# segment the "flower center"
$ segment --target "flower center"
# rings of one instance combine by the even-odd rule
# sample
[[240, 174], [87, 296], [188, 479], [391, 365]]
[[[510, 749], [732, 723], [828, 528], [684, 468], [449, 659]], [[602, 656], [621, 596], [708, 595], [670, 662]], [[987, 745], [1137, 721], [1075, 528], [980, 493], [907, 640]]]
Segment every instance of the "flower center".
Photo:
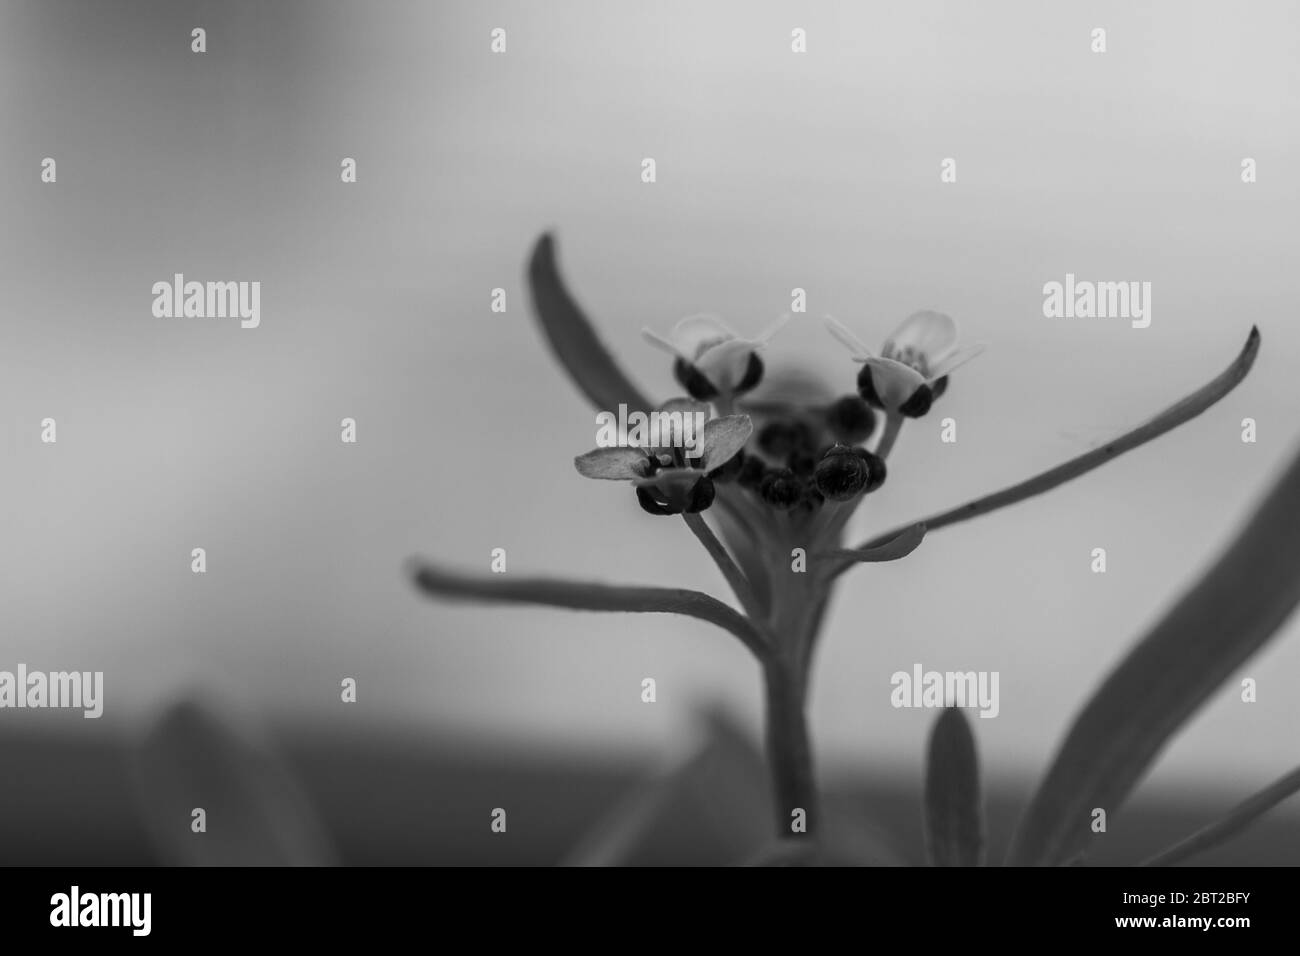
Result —
[[914, 347], [904, 347], [900, 348], [889, 346], [882, 351], [883, 357], [903, 363], [911, 367], [928, 380], [929, 374], [928, 359], [924, 352]]
[[696, 344], [694, 351], [693, 359], [697, 359], [706, 351], [718, 345], [726, 342], [730, 340], [731, 336], [721, 334], [701, 341]]

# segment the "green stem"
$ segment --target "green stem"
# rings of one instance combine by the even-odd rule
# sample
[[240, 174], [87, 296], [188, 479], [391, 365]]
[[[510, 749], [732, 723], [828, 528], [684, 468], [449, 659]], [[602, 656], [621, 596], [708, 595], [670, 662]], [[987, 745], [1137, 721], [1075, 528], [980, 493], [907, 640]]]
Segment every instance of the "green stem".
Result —
[[[773, 785], [774, 811], [778, 838], [800, 838], [815, 835], [820, 821], [820, 812], [805, 710], [806, 698], [806, 682], [802, 669], [781, 660], [772, 659], [765, 662], [765, 675], [767, 717], [766, 742]], [[804, 811], [805, 830], [801, 833], [793, 829], [796, 809]]]
[[749, 581], [701, 516], [696, 513], [684, 513], [683, 517], [686, 524], [704, 546], [736, 595], [747, 615], [754, 621], [762, 620], [762, 610], [754, 594]]
[[896, 413], [891, 412], [886, 415], [885, 427], [875, 452], [881, 459], [887, 459], [898, 436], [905, 419]]

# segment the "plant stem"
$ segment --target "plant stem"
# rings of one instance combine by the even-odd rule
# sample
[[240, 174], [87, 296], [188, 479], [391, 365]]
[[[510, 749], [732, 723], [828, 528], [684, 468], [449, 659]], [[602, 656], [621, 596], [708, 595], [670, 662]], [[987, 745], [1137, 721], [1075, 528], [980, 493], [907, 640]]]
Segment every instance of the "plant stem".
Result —
[[[818, 828], [820, 813], [805, 711], [806, 680], [802, 669], [780, 658], [771, 658], [765, 664], [765, 678], [767, 715], [766, 740], [772, 784], [777, 833], [780, 838], [802, 838], [814, 835]], [[795, 809], [804, 810], [805, 832], [792, 831]]]
[[761, 620], [762, 609], [757, 600], [749, 581], [736, 564], [729, 553], [699, 514], [686, 513], [682, 515], [687, 525], [710, 555], [737, 597], [747, 615], [754, 620]]
[[887, 459], [898, 436], [904, 421], [902, 416], [892, 412], [887, 414], [885, 426], [882, 435], [875, 452], [881, 459]]

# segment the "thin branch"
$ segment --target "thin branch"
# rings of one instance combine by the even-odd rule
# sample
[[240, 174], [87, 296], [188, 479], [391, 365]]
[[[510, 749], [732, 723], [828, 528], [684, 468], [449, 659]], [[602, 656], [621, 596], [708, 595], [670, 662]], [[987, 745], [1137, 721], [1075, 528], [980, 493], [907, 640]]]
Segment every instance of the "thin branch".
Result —
[[1245, 829], [1264, 813], [1293, 794], [1300, 790], [1300, 767], [1237, 805], [1221, 819], [1205, 827], [1169, 848], [1143, 862], [1140, 866], [1167, 866], [1172, 865], [1221, 843]]
[[[1260, 344], [1260, 332], [1253, 326], [1243, 349], [1231, 365], [1215, 379], [1139, 427], [1098, 448], [1010, 487], [924, 519], [924, 523], [932, 531], [989, 513], [1043, 493], [1092, 470], [1196, 417], [1224, 397], [1244, 379], [1256, 358]], [[904, 527], [899, 527], [864, 543], [861, 548], [871, 548], [895, 537]]]
[[887, 459], [897, 439], [904, 421], [904, 417], [894, 412], [889, 412], [886, 417], [885, 426], [875, 452], [881, 459]]
[[736, 564], [726, 549], [699, 514], [682, 513], [686, 524], [709, 553], [750, 618], [757, 620], [762, 618], [762, 611], [748, 579]]
[[723, 628], [737, 637], [761, 660], [766, 646], [763, 637], [749, 620], [730, 607], [709, 595], [689, 589], [639, 586], [629, 586], [540, 578], [522, 578], [493, 575], [475, 575], [453, 572], [425, 562], [411, 561], [409, 571], [413, 583], [426, 594], [456, 600], [545, 605], [582, 610], [663, 613], [681, 614], [707, 621]]

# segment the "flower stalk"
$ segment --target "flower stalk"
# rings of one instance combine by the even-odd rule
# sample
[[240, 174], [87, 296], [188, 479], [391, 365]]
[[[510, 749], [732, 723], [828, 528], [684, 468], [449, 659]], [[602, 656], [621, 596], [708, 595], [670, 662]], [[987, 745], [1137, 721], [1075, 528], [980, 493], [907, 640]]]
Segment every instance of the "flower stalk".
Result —
[[812, 752], [806, 714], [808, 671], [797, 662], [782, 656], [771, 656], [764, 664], [766, 719], [766, 745], [772, 782], [776, 832], [780, 838], [805, 838], [816, 836], [821, 821], [818, 790], [815, 781]]
[[[656, 515], [680, 514], [734, 592], [741, 611], [696, 590], [463, 574], [419, 562], [411, 575], [421, 590], [444, 598], [539, 604], [587, 610], [673, 613], [694, 616], [729, 630], [758, 660], [762, 670], [766, 708], [765, 737], [777, 833], [781, 838], [812, 837], [824, 830], [808, 722], [811, 663], [835, 582], [857, 564], [897, 560], [910, 554], [930, 531], [978, 517], [1041, 494], [1158, 437], [1205, 411], [1241, 383], [1259, 351], [1259, 334], [1253, 329], [1236, 361], [1215, 379], [1138, 428], [1095, 450], [1010, 487], [877, 536], [852, 549], [842, 543], [847, 523], [863, 500], [886, 480], [885, 464], [906, 418], [922, 418], [948, 389], [950, 373], [980, 353], [982, 345], [960, 347], [955, 321], [940, 312], [918, 312], [907, 318], [875, 352], [840, 322], [827, 318], [827, 328], [859, 365], [855, 392], [832, 401], [794, 402], [787, 397], [747, 397], [763, 378], [764, 364], [758, 355], [778, 326], [754, 338], [743, 338], [714, 316], [691, 316], [665, 336], [646, 330], [646, 339], [673, 356], [673, 374], [690, 397], [660, 405], [658, 412], [700, 414], [704, 420], [703, 455], [695, 461], [671, 445], [602, 447], [575, 458], [575, 467], [584, 477], [630, 484], [643, 511]], [[652, 406], [610, 356], [558, 275], [552, 239], [545, 235], [537, 245], [529, 266], [530, 287], [541, 327], [556, 357], [597, 409]], [[1061, 816], [1052, 800], [1039, 800], [1021, 856], [1038, 860], [1068, 843], [1053, 830]], [[960, 810], [971, 786], [947, 787], [953, 776], [935, 767], [935, 807]], [[714, 506], [720, 538], [700, 513]], [[871, 452], [864, 444], [878, 431]]]

